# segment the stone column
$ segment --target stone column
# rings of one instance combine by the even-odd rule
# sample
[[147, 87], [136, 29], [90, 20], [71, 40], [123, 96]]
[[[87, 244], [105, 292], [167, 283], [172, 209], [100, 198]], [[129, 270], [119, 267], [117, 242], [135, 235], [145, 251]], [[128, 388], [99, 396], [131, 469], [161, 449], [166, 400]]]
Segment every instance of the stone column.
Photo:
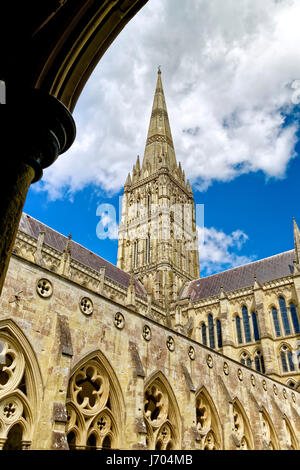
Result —
[[3, 285], [26, 197], [30, 185], [40, 179], [44, 169], [52, 164], [60, 154], [66, 151], [74, 141], [75, 135], [75, 126], [72, 116], [65, 106], [55, 98], [37, 89], [20, 91], [12, 96], [8, 94], [7, 104], [0, 106], [0, 127], [2, 151], [1, 165], [3, 181], [7, 184], [0, 185], [0, 270], [0, 295]]

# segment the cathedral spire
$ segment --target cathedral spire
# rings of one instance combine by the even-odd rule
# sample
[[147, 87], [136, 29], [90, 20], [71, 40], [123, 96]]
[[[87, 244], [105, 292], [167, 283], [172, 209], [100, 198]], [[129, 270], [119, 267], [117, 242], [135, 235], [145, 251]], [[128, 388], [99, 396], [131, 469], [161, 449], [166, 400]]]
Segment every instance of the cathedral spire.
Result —
[[299, 264], [300, 264], [300, 231], [296, 222], [294, 218], [293, 219], [294, 235], [295, 251], [296, 263]]
[[162, 166], [166, 166], [171, 170], [175, 170], [177, 166], [172, 136], [169, 121], [166, 103], [162, 83], [160, 66], [158, 70], [157, 80], [150, 121], [147, 137], [143, 162], [142, 167], [144, 171], [148, 170], [149, 174], [153, 173]]

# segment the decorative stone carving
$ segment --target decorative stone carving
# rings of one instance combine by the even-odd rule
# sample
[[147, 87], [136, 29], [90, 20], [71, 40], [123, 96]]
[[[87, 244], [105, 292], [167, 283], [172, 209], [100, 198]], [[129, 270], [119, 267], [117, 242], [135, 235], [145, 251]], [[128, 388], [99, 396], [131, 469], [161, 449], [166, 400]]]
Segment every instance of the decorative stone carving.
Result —
[[262, 382], [263, 388], [266, 392], [267, 390], [267, 385], [266, 380], [263, 380]]
[[209, 368], [212, 368], [213, 366], [213, 360], [211, 355], [207, 355], [207, 361], [206, 361]]
[[175, 416], [173, 404], [164, 385], [160, 379], [156, 378], [145, 390], [144, 413], [144, 417], [147, 430], [147, 435], [146, 440], [148, 449], [165, 450], [169, 450], [176, 449], [178, 445], [177, 438], [177, 434], [175, 430], [178, 425]]
[[115, 326], [119, 329], [123, 329], [125, 326], [125, 319], [122, 313], [118, 312], [115, 315], [114, 322]]
[[227, 362], [224, 362], [223, 369], [223, 371], [225, 375], [229, 375], [229, 367]]
[[67, 409], [67, 420], [66, 433], [70, 449], [87, 449], [92, 448], [96, 449], [109, 448], [117, 446], [118, 439], [117, 416], [114, 416], [114, 410], [112, 406], [111, 394], [112, 392], [109, 377], [106, 371], [96, 359], [92, 359], [76, 371], [70, 379], [68, 390]]
[[195, 360], [195, 350], [193, 346], [190, 346], [188, 351], [188, 355], [191, 360]]
[[171, 352], [175, 350], [175, 342], [172, 336], [168, 336], [167, 341], [166, 340], [167, 347]]
[[83, 297], [80, 301], [80, 310], [86, 315], [91, 315], [93, 312], [93, 304], [92, 300], [86, 297]]
[[148, 325], [144, 325], [143, 330], [143, 337], [146, 341], [150, 341], [152, 336], [152, 333], [150, 327]]
[[38, 294], [42, 297], [44, 298], [48, 298], [52, 295], [53, 291], [52, 283], [47, 279], [43, 278], [38, 281], [36, 289]]

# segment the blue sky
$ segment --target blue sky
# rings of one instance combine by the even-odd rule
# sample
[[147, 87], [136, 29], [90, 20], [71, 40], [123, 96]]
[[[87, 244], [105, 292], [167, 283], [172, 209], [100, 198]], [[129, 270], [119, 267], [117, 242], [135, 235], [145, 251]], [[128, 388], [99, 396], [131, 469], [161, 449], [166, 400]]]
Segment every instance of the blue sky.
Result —
[[195, 0], [191, 6], [188, 0], [151, 0], [122, 32], [100, 62], [86, 86], [75, 109], [74, 116], [77, 127], [77, 138], [73, 147], [45, 172], [42, 181], [30, 187], [24, 211], [65, 235], [71, 233], [74, 240], [116, 264], [117, 239], [99, 240], [95, 231], [100, 217], [96, 215], [97, 207], [103, 203], [113, 204], [118, 211], [119, 199], [127, 174], [131, 170], [137, 155], [143, 155], [156, 80], [157, 65], [162, 64], [162, 77], [177, 158], [191, 181], [196, 204], [204, 204], [205, 244], [200, 249], [200, 268], [203, 276], [293, 248], [292, 216], [300, 223], [299, 196], [300, 161], [299, 156], [299, 105], [293, 101], [293, 82], [300, 78], [299, 60], [300, 34], [295, 18], [299, 17], [300, 6], [292, 0], [239, 1]]

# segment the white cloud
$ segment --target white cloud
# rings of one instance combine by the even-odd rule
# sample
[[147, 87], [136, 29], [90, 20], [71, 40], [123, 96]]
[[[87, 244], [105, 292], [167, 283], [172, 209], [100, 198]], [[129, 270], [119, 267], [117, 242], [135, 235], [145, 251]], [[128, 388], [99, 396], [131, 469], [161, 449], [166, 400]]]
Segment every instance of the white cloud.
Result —
[[254, 256], [246, 257], [238, 253], [249, 238], [243, 231], [239, 230], [234, 231], [230, 234], [226, 234], [222, 230], [218, 230], [214, 227], [208, 228], [203, 228], [197, 227], [198, 231], [200, 268], [201, 276], [208, 275], [248, 263], [254, 260]]
[[45, 170], [43, 181], [36, 186], [37, 190], [46, 190], [52, 200], [61, 197], [67, 189], [69, 195], [92, 183], [107, 191], [117, 191], [122, 187], [138, 153], [142, 158], [150, 115], [158, 65], [162, 65], [162, 76], [177, 157], [181, 162], [188, 178], [199, 187], [205, 189], [215, 180], [228, 181], [243, 173], [263, 171], [267, 177], [284, 178], [288, 162], [295, 157], [294, 150], [297, 129], [295, 124], [283, 127], [283, 111], [288, 112], [292, 109], [293, 81], [300, 78], [300, 29], [297, 24], [300, 14], [300, 3], [295, 0], [192, 0], [151, 0], [123, 30], [101, 60], [80, 97], [74, 115], [77, 126], [77, 139], [67, 154], [60, 156], [53, 166]]

